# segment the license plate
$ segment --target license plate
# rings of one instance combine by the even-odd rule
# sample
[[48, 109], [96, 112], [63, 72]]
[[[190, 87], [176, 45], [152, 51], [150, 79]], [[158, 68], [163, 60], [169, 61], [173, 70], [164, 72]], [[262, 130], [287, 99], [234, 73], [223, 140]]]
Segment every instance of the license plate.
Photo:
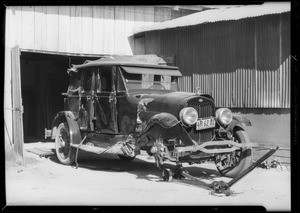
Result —
[[199, 130], [211, 128], [215, 127], [215, 119], [213, 118], [205, 118], [203, 119], [201, 118], [197, 120], [196, 125], [196, 130]]

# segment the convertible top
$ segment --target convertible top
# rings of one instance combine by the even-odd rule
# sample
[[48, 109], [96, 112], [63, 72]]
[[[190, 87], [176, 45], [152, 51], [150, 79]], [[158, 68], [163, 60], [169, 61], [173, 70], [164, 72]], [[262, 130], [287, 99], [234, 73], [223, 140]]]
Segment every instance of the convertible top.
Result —
[[[178, 76], [182, 76], [182, 75], [178, 69], [178, 67], [173, 66], [159, 65], [142, 61], [140, 61], [124, 56], [116, 55], [112, 55], [110, 56], [106, 56], [97, 60], [92, 61], [90, 60], [85, 61], [83, 64], [79, 65], [72, 65], [72, 67], [68, 69], [68, 73], [73, 72], [78, 72], [78, 69], [89, 67], [102, 66], [111, 66], [115, 65], [120, 66], [127, 72], [129, 73], [140, 74], [158, 74], [156, 75], [162, 74], [162, 72], [167, 75]], [[138, 69], [141, 68], [143, 69]]]

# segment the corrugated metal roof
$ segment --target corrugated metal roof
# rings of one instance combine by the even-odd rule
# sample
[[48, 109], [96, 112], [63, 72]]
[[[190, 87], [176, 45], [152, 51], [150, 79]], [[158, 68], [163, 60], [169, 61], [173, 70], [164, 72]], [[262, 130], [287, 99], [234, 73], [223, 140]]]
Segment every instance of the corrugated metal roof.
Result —
[[179, 18], [163, 22], [146, 27], [134, 29], [134, 35], [142, 32], [158, 30], [181, 27], [196, 25], [221, 21], [236, 20], [247, 18], [254, 17], [271, 14], [277, 14], [287, 12], [291, 10], [290, 2], [270, 2], [260, 5], [252, 5], [232, 7], [233, 8], [215, 9], [207, 10], [189, 15]]

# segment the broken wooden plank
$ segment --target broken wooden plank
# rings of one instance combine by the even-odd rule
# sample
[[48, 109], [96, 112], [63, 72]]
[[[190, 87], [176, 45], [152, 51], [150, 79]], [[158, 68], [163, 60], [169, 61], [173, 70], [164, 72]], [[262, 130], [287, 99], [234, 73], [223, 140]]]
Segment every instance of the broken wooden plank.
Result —
[[44, 157], [54, 155], [54, 152], [52, 150], [40, 148], [35, 148], [31, 149], [26, 149], [26, 151], [39, 155], [39, 157]]

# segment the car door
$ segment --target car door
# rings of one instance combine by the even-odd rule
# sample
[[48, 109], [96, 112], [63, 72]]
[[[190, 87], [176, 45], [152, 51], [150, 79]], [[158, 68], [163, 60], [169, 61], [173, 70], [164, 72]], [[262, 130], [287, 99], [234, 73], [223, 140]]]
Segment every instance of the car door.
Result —
[[116, 104], [117, 101], [116, 96], [115, 79], [116, 71], [114, 66], [102, 66], [97, 68], [95, 71], [95, 80], [96, 84], [95, 91], [94, 105], [95, 115], [95, 121], [96, 130], [101, 133], [116, 134], [118, 133], [117, 121]]
[[135, 132], [137, 116], [137, 100], [139, 99], [130, 99], [126, 90], [124, 79], [120, 67], [116, 67], [116, 87], [117, 103], [116, 105], [118, 125], [119, 134], [123, 135], [127, 135], [132, 133]]
[[93, 108], [94, 97], [95, 79], [95, 74], [93, 69], [85, 69], [81, 71], [81, 85], [79, 95], [79, 119], [78, 121], [81, 129], [84, 130], [94, 131], [95, 130], [94, 125], [94, 106]]

